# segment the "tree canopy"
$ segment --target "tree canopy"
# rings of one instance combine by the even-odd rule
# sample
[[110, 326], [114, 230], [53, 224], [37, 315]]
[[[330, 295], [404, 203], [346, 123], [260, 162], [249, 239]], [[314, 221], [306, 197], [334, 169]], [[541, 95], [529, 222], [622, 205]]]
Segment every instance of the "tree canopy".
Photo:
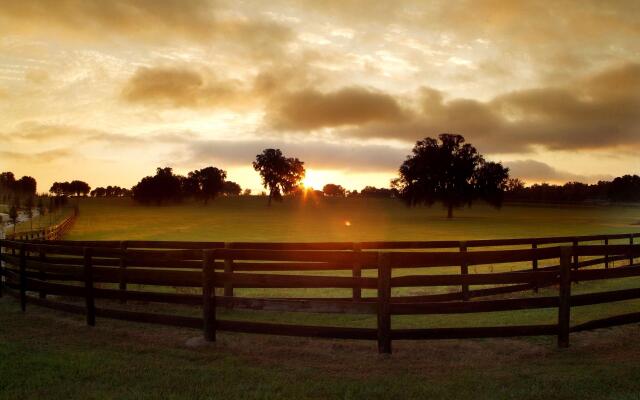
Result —
[[226, 171], [210, 166], [202, 169], [189, 172], [187, 179], [186, 185], [193, 194], [207, 204], [209, 200], [214, 198], [222, 192], [225, 183], [226, 175]]
[[170, 167], [156, 168], [156, 175], [144, 177], [139, 183], [132, 188], [132, 194], [134, 199], [139, 202], [146, 204], [154, 203], [160, 205], [165, 202], [175, 202], [181, 200], [182, 196], [182, 177], [175, 175]]
[[80, 180], [74, 180], [70, 182], [67, 181], [63, 182], [54, 182], [49, 190], [49, 192], [58, 196], [86, 196], [90, 193], [91, 189], [88, 183]]
[[329, 184], [324, 185], [323, 190], [324, 195], [332, 197], [345, 197], [346, 195], [346, 189], [340, 185], [336, 184], [329, 183]]
[[412, 151], [412, 155], [408, 156], [399, 169], [399, 177], [392, 182], [394, 188], [398, 190], [398, 197], [411, 207], [422, 203], [430, 206], [437, 202], [441, 202], [447, 209], [448, 218], [453, 218], [453, 209], [465, 205], [471, 205], [474, 200], [482, 199], [497, 207], [501, 207], [504, 189], [508, 179], [508, 168], [503, 167], [500, 163], [486, 162], [482, 156], [475, 147], [465, 141], [464, 136], [452, 134], [440, 134], [438, 139], [426, 138], [417, 142]]
[[291, 193], [300, 183], [305, 175], [304, 163], [296, 158], [288, 158], [283, 155], [280, 149], [265, 149], [262, 153], [257, 155], [253, 165], [254, 169], [260, 173], [264, 187], [269, 190], [268, 199], [268, 203], [270, 206], [273, 198], [278, 201], [282, 200], [282, 196]]

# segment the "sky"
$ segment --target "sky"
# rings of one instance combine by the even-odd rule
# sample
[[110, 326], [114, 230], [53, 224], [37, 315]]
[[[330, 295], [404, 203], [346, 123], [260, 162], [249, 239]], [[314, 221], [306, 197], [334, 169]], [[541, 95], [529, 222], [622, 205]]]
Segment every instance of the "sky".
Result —
[[276, 148], [305, 162], [308, 185], [318, 188], [330, 181], [354, 190], [369, 185], [386, 187], [417, 140], [446, 132], [461, 134], [490, 160], [502, 162], [527, 183], [578, 181], [591, 182], [640, 171], [640, 1], [578, 1], [446, 0], [442, 1], [286, 0], [257, 1], [177, 0], [0, 0], [0, 170], [36, 177], [42, 193], [55, 181], [82, 179], [94, 187], [110, 185], [129, 187], [159, 167], [169, 166], [181, 174], [211, 165], [227, 170], [228, 179], [259, 192], [260, 180], [250, 163], [263, 148]]

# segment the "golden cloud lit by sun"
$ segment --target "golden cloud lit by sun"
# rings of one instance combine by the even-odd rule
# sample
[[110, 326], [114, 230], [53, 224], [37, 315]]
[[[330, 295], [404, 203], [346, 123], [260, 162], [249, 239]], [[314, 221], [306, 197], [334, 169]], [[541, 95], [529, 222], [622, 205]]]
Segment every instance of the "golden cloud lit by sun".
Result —
[[25, 0], [4, 2], [0, 10], [0, 162], [1, 169], [38, 178], [38, 191], [46, 191], [53, 180], [83, 179], [93, 186], [130, 186], [159, 167], [172, 166], [179, 174], [210, 165], [226, 170], [230, 179], [258, 193], [264, 189], [250, 163], [263, 148], [281, 148], [286, 155], [304, 160], [307, 173], [303, 186], [319, 190], [329, 182], [358, 190], [367, 185], [387, 187], [416, 140], [446, 132], [461, 134], [490, 159], [502, 162], [526, 182], [595, 181], [637, 171], [640, 142], [640, 49], [637, 4], [633, 1], [552, 2], [492, 0], [431, 1], [405, 0], [361, 3], [357, 1], [308, 2], [273, 1], [219, 2], [213, 0], [157, 2], [113, 0]]

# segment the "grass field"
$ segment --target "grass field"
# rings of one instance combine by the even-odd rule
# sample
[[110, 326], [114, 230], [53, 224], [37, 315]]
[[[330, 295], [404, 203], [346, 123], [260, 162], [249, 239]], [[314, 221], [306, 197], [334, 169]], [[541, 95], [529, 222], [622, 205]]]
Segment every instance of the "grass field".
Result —
[[[139, 206], [126, 199], [87, 199], [82, 202], [79, 218], [69, 234], [68, 239], [104, 239], [250, 241], [355, 241], [378, 240], [437, 240], [598, 234], [639, 231], [640, 207], [544, 206], [508, 205], [499, 210], [480, 205], [458, 211], [454, 220], [448, 220], [442, 207], [408, 209], [397, 201], [382, 199], [325, 199], [319, 202], [291, 200], [268, 207], [264, 198], [255, 197], [219, 198], [208, 206], [193, 203], [174, 206], [154, 207]], [[554, 323], [557, 317], [555, 309], [456, 315], [398, 316], [393, 318], [394, 327], [488, 326], [506, 324]], [[327, 325], [375, 327], [375, 316], [237, 311], [222, 311], [225, 318]], [[350, 289], [235, 289], [238, 296], [330, 297], [350, 296]], [[572, 322], [576, 324], [604, 316], [636, 311], [640, 306], [640, 301], [626, 301], [617, 303], [576, 308], [572, 314]], [[628, 278], [619, 280], [584, 283], [576, 286], [573, 293], [582, 293], [640, 287], [640, 279]], [[394, 295], [417, 295], [460, 290], [456, 287], [394, 289]], [[496, 272], [530, 267], [529, 263], [513, 263], [508, 265], [472, 266], [470, 272]], [[459, 273], [459, 268], [410, 269], [398, 270], [395, 275], [417, 273]], [[557, 288], [542, 289], [537, 296], [556, 296]], [[335, 272], [313, 272], [314, 275], [351, 275], [348, 271]], [[374, 290], [365, 291], [364, 295], [376, 296]], [[558, 260], [547, 260], [539, 265], [552, 264]], [[197, 310], [175, 310], [179, 312], [197, 313]], [[536, 296], [528, 291], [522, 296]], [[626, 260], [615, 265], [626, 265]], [[375, 271], [364, 271], [370, 276]]]
[[[95, 329], [84, 326], [84, 319], [32, 306], [22, 315], [15, 299], [2, 298], [0, 308], [0, 398], [187, 398], [298, 399], [475, 398], [533, 399], [540, 398], [633, 399], [640, 393], [640, 344], [636, 339], [640, 329], [637, 325], [571, 335], [571, 348], [557, 351], [554, 336], [510, 339], [395, 342], [392, 358], [377, 357], [374, 342], [309, 339], [221, 333], [217, 345], [191, 348], [186, 341], [202, 334], [198, 331], [99, 319]], [[576, 235], [639, 231], [640, 207], [567, 207], [508, 205], [499, 211], [480, 205], [459, 211], [453, 220], [447, 220], [441, 207], [409, 209], [391, 200], [352, 199], [302, 203], [290, 201], [267, 208], [265, 198], [222, 199], [207, 206], [193, 204], [159, 207], [141, 207], [125, 199], [87, 199], [81, 202], [80, 215], [68, 239], [112, 239], [250, 241], [323, 241], [424, 240]], [[394, 316], [392, 327], [446, 327], [554, 323], [558, 317], [555, 309], [453, 315]], [[342, 326], [375, 327], [375, 316], [245, 311], [219, 309], [220, 318]], [[640, 310], [640, 299], [600, 305], [572, 308], [572, 323]], [[640, 278], [575, 284], [573, 293], [581, 293], [640, 287]], [[199, 307], [177, 307], [155, 304], [133, 304], [141, 310], [200, 315]], [[271, 295], [275, 292], [246, 289], [240, 295]], [[538, 296], [556, 296], [557, 288], [542, 289]], [[336, 295], [335, 290], [326, 290], [321, 295]], [[536, 296], [528, 291], [520, 296]]]
[[636, 339], [640, 332], [638, 325], [572, 335], [572, 348], [558, 351], [554, 345], [554, 338], [396, 342], [392, 358], [379, 357], [372, 342], [337, 341], [234, 334], [221, 334], [216, 345], [192, 348], [186, 343], [201, 332], [100, 319], [96, 328], [85, 327], [84, 318], [33, 307], [22, 315], [13, 299], [2, 298], [0, 306], [0, 399], [157, 399], [389, 399], [462, 398], [485, 399], [636, 399], [640, 389], [640, 343]]
[[288, 199], [283, 203], [267, 207], [266, 199], [258, 197], [218, 198], [207, 206], [191, 203], [173, 206], [147, 207], [134, 204], [130, 199], [84, 199], [80, 204], [80, 215], [68, 238], [73, 240], [92, 239], [130, 240], [293, 241], [448, 240], [486, 238], [550, 236], [630, 232], [640, 232], [640, 207], [566, 206], [544, 206], [506, 205], [500, 211], [478, 203], [470, 209], [458, 210], [453, 220], [446, 220], [446, 211], [439, 206], [408, 208], [393, 199], [323, 199], [319, 202]]

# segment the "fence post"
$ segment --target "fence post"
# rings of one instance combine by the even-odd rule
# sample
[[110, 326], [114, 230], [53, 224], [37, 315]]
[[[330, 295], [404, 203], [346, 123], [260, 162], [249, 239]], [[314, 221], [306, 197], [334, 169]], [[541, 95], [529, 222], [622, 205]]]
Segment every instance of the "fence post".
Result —
[[390, 308], [391, 286], [391, 271], [392, 267], [391, 260], [391, 253], [386, 252], [378, 254], [378, 276], [377, 280], [378, 286], [378, 300], [377, 327], [378, 353], [383, 354], [391, 354], [392, 350], [391, 337], [391, 321]]
[[[538, 262], [537, 253], [536, 251], [538, 247], [537, 243], [532, 243], [533, 256], [532, 257], [532, 271], [535, 272], [538, 270]], [[533, 291], [534, 293], [538, 293], [539, 289], [537, 280], [533, 284]]]
[[[39, 278], [42, 282], [46, 281], [46, 276], [43, 265], [42, 264], [46, 262], [46, 258], [44, 249], [41, 245], [39, 248], [39, 260], [41, 264], [39, 267]], [[40, 288], [42, 289], [39, 292], [39, 298], [45, 299], [46, 297], [46, 292], [44, 288]]]
[[[3, 295], [4, 275], [4, 261], [0, 261], [0, 297], [1, 299]], [[0, 254], [4, 254], [6, 253], [6, 249], [5, 247], [0, 245]], [[4, 236], [2, 236], [2, 239], [4, 239]]]
[[[462, 259], [460, 267], [460, 273], [464, 276], [468, 275], [468, 267], [466, 254], [467, 252], [467, 245], [465, 241], [461, 241], [459, 244], [459, 250], [461, 254], [461, 259]], [[462, 299], [467, 302], [470, 298], [469, 291], [469, 285], [464, 283], [461, 285]]]
[[95, 326], [95, 304], [93, 282], [92, 259], [92, 249], [88, 247], [85, 247], [83, 252], [84, 256], [84, 268], [83, 268], [85, 283], [85, 293], [86, 315], [86, 322], [88, 326]]
[[[352, 278], [360, 278], [362, 274], [361, 273], [361, 262], [360, 257], [361, 251], [361, 247], [360, 243], [353, 243], [352, 245], [353, 249], [354, 259], [352, 267]], [[361, 300], [362, 294], [362, 290], [360, 284], [355, 284], [352, 290], [352, 297], [355, 302]]]
[[[234, 290], [232, 281], [230, 276], [233, 272], [233, 260], [227, 256], [225, 256], [224, 261], [224, 272], [226, 277], [224, 285], [224, 296], [227, 297], [226, 301], [226, 308], [233, 308], [232, 299], [227, 299], [230, 297], [232, 298], [234, 295]], [[231, 243], [225, 243], [225, 249], [231, 248]]]
[[604, 239], [605, 252], [604, 256], [605, 262], [604, 261], [605, 269], [607, 269], [609, 268], [609, 255], [608, 251], [609, 239], [607, 238]]
[[120, 252], [119, 275], [119, 289], [121, 297], [120, 299], [120, 303], [126, 303], [127, 279], [127, 270], [126, 272], [127, 264], [126, 259], [128, 243], [125, 241], [120, 241]]
[[216, 341], [216, 311], [215, 288], [215, 270], [213, 252], [212, 250], [203, 250], [203, 263], [202, 267], [203, 279], [202, 293], [203, 297], [203, 332], [205, 341]]
[[[577, 249], [579, 244], [577, 240], [577, 239], [574, 238], [572, 245], [573, 256], [572, 265], [573, 263], [573, 268], [576, 272], [579, 268], [579, 258]], [[577, 279], [575, 282], [578, 283]]]
[[21, 311], [26, 312], [26, 304], [27, 300], [26, 295], [27, 284], [26, 269], [26, 251], [25, 246], [23, 243], [20, 247], [20, 257], [19, 268], [20, 278], [19, 282], [20, 286], [20, 301]]
[[558, 320], [558, 347], [563, 348], [569, 347], [570, 310], [571, 282], [571, 259], [572, 247], [561, 247], [559, 283], [559, 297]]
[[629, 237], [629, 243], [630, 247], [629, 256], [629, 265], [633, 265], [634, 261], [633, 250], [634, 238], [633, 234], [630, 234]]

